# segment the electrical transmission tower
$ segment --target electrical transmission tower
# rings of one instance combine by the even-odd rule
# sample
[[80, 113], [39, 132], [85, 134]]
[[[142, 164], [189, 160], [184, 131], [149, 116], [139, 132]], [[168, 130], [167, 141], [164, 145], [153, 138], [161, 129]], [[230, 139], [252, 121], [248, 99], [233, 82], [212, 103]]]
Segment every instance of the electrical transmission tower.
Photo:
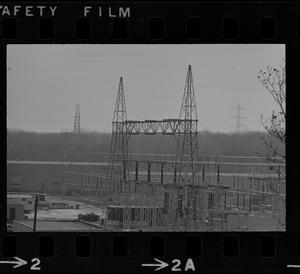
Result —
[[[108, 198], [112, 197], [117, 208], [123, 210], [122, 225], [127, 228], [131, 222], [136, 222], [139, 218], [142, 222], [146, 221], [148, 226], [152, 226], [156, 222], [155, 211], [155, 207], [152, 207], [153, 212], [153, 217], [148, 216], [150, 208], [150, 204], [158, 198], [156, 194], [159, 188], [164, 188], [160, 191], [164, 196], [164, 213], [166, 216], [165, 224], [173, 230], [179, 230], [182, 226], [189, 230], [199, 230], [203, 223], [203, 191], [199, 175], [198, 151], [197, 128], [197, 113], [191, 66], [189, 66], [186, 78], [185, 87], [180, 112], [179, 119], [148, 120], [140, 121], [127, 120], [125, 97], [122, 77], [120, 80], [112, 123], [112, 134], [108, 172], [109, 183]], [[151, 172], [151, 163], [148, 161], [148, 177], [147, 181], [138, 175], [139, 162], [136, 162], [136, 169], [135, 180], [131, 179], [129, 171], [128, 144], [130, 135], [141, 135], [139, 134], [150, 135], [162, 134], [165, 135], [174, 135], [177, 142], [176, 161], [174, 167], [174, 180], [170, 183], [164, 184], [163, 175], [163, 163], [161, 171], [161, 185], [152, 184], [150, 176]], [[133, 204], [142, 206], [141, 213], [146, 207], [148, 211], [139, 215], [137, 208], [132, 207]], [[136, 210], [134, 216], [132, 210]]]
[[[196, 209], [197, 211], [196, 198], [196, 187], [199, 183], [199, 165], [194, 163], [198, 163], [198, 151], [197, 128], [197, 121], [198, 123], [195, 95], [191, 67], [189, 64], [186, 80], [180, 113], [179, 120], [184, 122], [180, 124], [180, 128], [178, 134], [174, 136], [177, 137], [177, 147], [178, 177], [177, 183], [178, 199], [178, 203], [177, 218], [186, 214], [190, 215], [192, 219], [195, 219]], [[180, 201], [185, 200], [185, 204]]]
[[79, 102], [77, 102], [75, 112], [74, 127], [74, 131], [72, 132], [76, 133], [80, 133], [80, 106]]
[[234, 116], [229, 118], [231, 119], [235, 119], [236, 121], [234, 125], [231, 126], [234, 127], [235, 127], [235, 132], [240, 132], [242, 127], [245, 127], [245, 125], [241, 124], [241, 120], [243, 119], [247, 119], [247, 117], [241, 115], [241, 110], [245, 110], [246, 109], [241, 106], [242, 105], [237, 105], [236, 108], [234, 108], [232, 109], [237, 111], [237, 114]]
[[110, 180], [111, 191], [116, 194], [120, 193], [126, 182], [129, 173], [128, 156], [128, 135], [125, 122], [127, 119], [126, 107], [125, 102], [125, 97], [122, 76], [120, 79], [116, 102], [115, 107], [113, 118], [112, 127], [112, 136], [111, 143], [109, 164], [108, 173]]

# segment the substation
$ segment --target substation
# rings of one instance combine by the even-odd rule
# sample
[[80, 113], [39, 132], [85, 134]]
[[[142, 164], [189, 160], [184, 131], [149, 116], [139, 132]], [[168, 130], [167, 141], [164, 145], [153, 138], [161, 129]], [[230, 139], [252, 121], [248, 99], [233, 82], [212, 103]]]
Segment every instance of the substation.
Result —
[[[232, 218], [237, 217], [245, 223], [245, 230], [250, 230], [250, 215], [256, 200], [261, 199], [273, 214], [285, 215], [282, 210], [285, 206], [285, 178], [281, 175], [285, 165], [249, 162], [243, 163], [222, 161], [222, 156], [203, 157], [198, 154], [197, 112], [191, 65], [189, 65], [186, 78], [184, 92], [178, 119], [146, 120], [142, 121], [128, 120], [126, 111], [125, 96], [122, 76], [120, 79], [112, 123], [112, 135], [110, 152], [108, 161], [104, 168], [97, 168], [98, 162], [91, 159], [97, 155], [90, 153], [90, 159], [78, 160], [83, 154], [71, 152], [65, 152], [65, 163], [63, 181], [63, 196], [70, 195], [70, 191], [76, 192], [106, 209], [106, 217], [100, 221], [102, 225], [116, 230], [149, 231], [227, 231]], [[131, 136], [138, 135], [158, 135], [172, 135], [177, 144], [177, 148], [173, 156], [138, 157], [129, 153], [128, 146]], [[83, 172], [76, 169], [75, 161], [87, 162], [90, 168]], [[74, 132], [80, 133], [78, 113], [75, 117]], [[270, 172], [270, 165], [276, 165], [276, 172]], [[238, 176], [242, 169], [247, 176]], [[226, 178], [230, 178], [231, 184], [225, 183]]]

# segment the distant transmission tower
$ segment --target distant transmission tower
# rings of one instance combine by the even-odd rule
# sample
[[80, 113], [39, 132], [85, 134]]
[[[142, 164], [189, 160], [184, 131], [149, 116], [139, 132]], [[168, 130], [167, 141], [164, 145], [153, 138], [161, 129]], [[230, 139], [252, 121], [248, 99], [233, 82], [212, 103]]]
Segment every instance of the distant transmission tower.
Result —
[[125, 122], [127, 120], [127, 116], [125, 100], [125, 96], [122, 76], [120, 79], [113, 118], [112, 127], [112, 135], [110, 153], [109, 165], [108, 172], [108, 176], [110, 179], [110, 184], [113, 189], [113, 192], [118, 195], [122, 190], [125, 186], [128, 179], [129, 172], [128, 157], [128, 143], [129, 137], [127, 132], [127, 128]]
[[80, 133], [80, 106], [79, 102], [77, 102], [75, 112], [74, 127], [74, 131], [72, 132], [76, 133]]
[[242, 127], [245, 127], [245, 125], [242, 125], [241, 122], [242, 119], [247, 119], [247, 117], [241, 115], [241, 110], [245, 110], [246, 109], [241, 106], [242, 105], [238, 105], [232, 109], [237, 111], [237, 114], [234, 116], [229, 118], [231, 119], [235, 119], [236, 121], [234, 125], [231, 126], [234, 127], [235, 127], [235, 132], [240, 132]]

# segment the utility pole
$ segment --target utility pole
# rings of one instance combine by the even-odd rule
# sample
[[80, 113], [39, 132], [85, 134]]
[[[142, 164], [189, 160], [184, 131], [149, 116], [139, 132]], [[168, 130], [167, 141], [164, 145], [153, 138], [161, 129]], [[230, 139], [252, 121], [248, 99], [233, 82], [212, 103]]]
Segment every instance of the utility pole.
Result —
[[39, 199], [39, 194], [36, 194], [35, 205], [34, 217], [33, 232], [36, 232], [36, 228], [37, 216], [38, 203]]

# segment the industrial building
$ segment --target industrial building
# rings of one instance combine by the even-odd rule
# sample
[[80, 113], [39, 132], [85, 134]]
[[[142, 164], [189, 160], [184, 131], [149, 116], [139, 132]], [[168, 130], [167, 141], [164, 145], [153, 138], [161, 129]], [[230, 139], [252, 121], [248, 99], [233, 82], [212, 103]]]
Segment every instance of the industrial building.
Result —
[[[67, 169], [66, 186], [66, 194], [71, 196], [81, 194], [82, 186], [86, 185], [90, 179], [91, 185], [91, 195], [95, 196], [95, 192], [96, 188], [94, 183], [95, 177], [91, 175], [89, 179], [87, 174], [105, 174], [108, 164], [103, 162], [67, 162], [45, 161], [17, 161], [7, 160], [7, 191], [12, 192], [10, 195], [15, 192], [24, 194], [32, 192], [42, 192], [57, 195], [63, 195], [64, 174]], [[245, 189], [249, 188], [254, 190], [261, 191], [270, 190], [267, 184], [268, 180], [264, 179], [260, 174], [251, 174], [251, 163], [247, 164], [249, 169], [245, 170], [246, 164], [241, 165], [238, 163], [232, 164], [232, 166], [236, 165], [238, 170], [244, 169], [244, 173], [232, 173], [230, 167], [227, 163], [222, 163], [222, 157], [220, 157], [220, 162], [216, 163], [214, 159], [208, 159], [207, 163], [211, 162], [211, 165], [207, 164], [206, 177], [210, 178], [210, 181], [216, 181], [217, 177], [216, 168], [217, 163], [221, 167], [219, 178], [223, 185], [230, 186], [234, 188]], [[130, 173], [134, 175], [135, 171], [135, 155], [131, 155], [132, 161]], [[139, 171], [139, 176], [145, 177], [149, 176], [146, 166], [143, 170]], [[150, 176], [159, 178], [161, 174], [156, 170], [152, 170]], [[173, 173], [165, 167], [164, 176], [169, 177], [173, 176]], [[17, 198], [15, 195], [14, 201], [23, 202], [24, 197]], [[87, 191], [85, 187], [82, 194], [87, 196]], [[139, 161], [140, 169], [142, 168], [141, 160]], [[78, 176], [78, 174], [86, 174], [84, 176]], [[285, 190], [284, 184], [281, 192]], [[28, 210], [33, 210], [33, 202], [32, 207]], [[28, 206], [24, 208], [27, 210]]]
[[29, 211], [34, 210], [34, 206], [35, 200], [33, 199], [35, 199], [33, 195], [21, 193], [8, 193], [7, 196], [7, 202], [15, 203], [19, 203], [23, 205], [24, 212], [25, 211]]
[[[43, 192], [55, 194], [62, 194], [64, 177], [64, 170], [72, 171], [83, 172], [85, 173], [90, 171], [100, 173], [98, 172], [103, 172], [104, 168], [107, 164], [103, 163], [72, 162], [40, 161], [17, 161], [7, 160], [7, 191], [16, 192]], [[81, 178], [77, 176], [67, 178], [70, 183], [80, 183]]]

